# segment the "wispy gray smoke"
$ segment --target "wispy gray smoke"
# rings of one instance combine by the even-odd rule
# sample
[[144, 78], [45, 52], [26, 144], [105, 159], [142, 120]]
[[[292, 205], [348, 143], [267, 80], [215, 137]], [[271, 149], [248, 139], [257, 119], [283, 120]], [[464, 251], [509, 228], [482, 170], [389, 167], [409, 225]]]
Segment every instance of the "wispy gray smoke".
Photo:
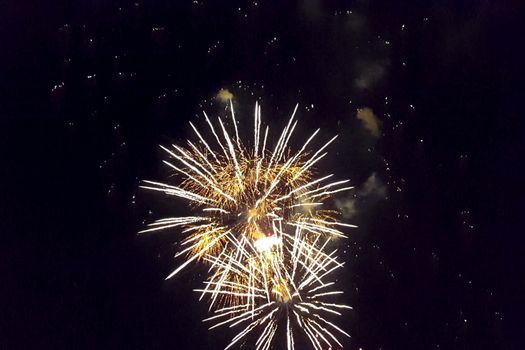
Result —
[[366, 205], [367, 206], [374, 204], [381, 200], [385, 199], [387, 192], [387, 187], [374, 171], [360, 187], [358, 191], [354, 194], [342, 199], [336, 199], [335, 202], [336, 207], [340, 210], [345, 219], [350, 219], [361, 209]]
[[381, 61], [369, 62], [358, 62], [356, 65], [357, 70], [359, 73], [358, 77], [354, 79], [354, 86], [359, 89], [367, 89], [371, 88], [385, 76], [387, 69], [388, 64], [388, 60], [379, 60]]

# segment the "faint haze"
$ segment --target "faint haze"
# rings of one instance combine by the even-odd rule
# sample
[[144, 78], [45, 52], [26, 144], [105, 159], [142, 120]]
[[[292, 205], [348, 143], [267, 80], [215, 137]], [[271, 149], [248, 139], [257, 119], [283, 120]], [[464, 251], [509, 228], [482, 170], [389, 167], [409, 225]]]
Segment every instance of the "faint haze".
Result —
[[344, 218], [347, 219], [354, 217], [357, 212], [364, 207], [374, 204], [381, 200], [385, 199], [387, 192], [387, 187], [374, 171], [354, 194], [350, 194], [347, 198], [340, 199], [336, 199], [335, 202], [336, 207], [340, 210]]

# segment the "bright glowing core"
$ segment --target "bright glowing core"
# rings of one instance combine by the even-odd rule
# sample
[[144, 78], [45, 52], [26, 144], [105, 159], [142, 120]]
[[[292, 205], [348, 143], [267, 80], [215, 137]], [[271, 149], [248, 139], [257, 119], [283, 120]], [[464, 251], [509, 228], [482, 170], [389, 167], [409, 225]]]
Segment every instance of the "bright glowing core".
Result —
[[277, 237], [274, 235], [270, 236], [265, 236], [256, 240], [254, 243], [255, 248], [260, 252], [266, 252], [270, 250], [273, 246], [278, 245], [282, 243], [281, 239]]

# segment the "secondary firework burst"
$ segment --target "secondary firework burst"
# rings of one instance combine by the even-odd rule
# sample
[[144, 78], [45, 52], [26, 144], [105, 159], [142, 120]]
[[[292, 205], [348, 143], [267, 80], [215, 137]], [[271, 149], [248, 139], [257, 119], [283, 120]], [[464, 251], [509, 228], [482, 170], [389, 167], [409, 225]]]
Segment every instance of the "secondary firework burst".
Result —
[[[319, 176], [315, 166], [327, 154], [325, 150], [338, 136], [332, 138], [313, 151], [309, 148], [319, 131], [315, 131], [297, 151], [292, 152], [289, 142], [297, 124], [296, 107], [274, 146], [270, 147], [269, 127], [262, 126], [260, 105], [255, 105], [253, 140], [241, 140], [233, 106], [230, 101], [231, 127], [219, 117], [214, 124], [204, 112], [204, 117], [209, 131], [203, 132], [190, 122], [196, 138], [188, 141], [186, 146], [176, 145], [161, 148], [171, 157], [163, 162], [181, 177], [177, 185], [146, 181], [142, 187], [187, 200], [195, 215], [160, 219], [141, 232], [151, 232], [179, 227], [182, 231], [181, 250], [176, 254], [185, 260], [166, 278], [170, 278], [194, 261], [210, 265], [210, 276], [201, 292], [201, 298], [208, 297], [210, 308], [218, 314], [213, 317], [232, 317], [221, 324], [237, 325], [248, 319], [252, 321], [239, 336], [264, 325], [264, 330], [257, 342], [259, 348], [268, 348], [272, 342], [284, 309], [286, 316], [288, 349], [293, 348], [292, 324], [297, 323], [304, 331], [316, 350], [322, 348], [321, 342], [339, 344], [333, 333], [334, 329], [346, 334], [332, 323], [319, 315], [320, 311], [337, 314], [343, 305], [319, 302], [320, 296], [338, 294], [329, 290], [333, 283], [322, 280], [340, 266], [333, 252], [325, 253], [332, 240], [346, 236], [341, 229], [355, 226], [337, 221], [338, 213], [323, 207], [334, 193], [349, 190], [348, 180], [332, 181], [332, 174]], [[326, 288], [324, 293], [308, 294]], [[205, 134], [211, 135], [211, 141], [206, 141]], [[236, 337], [230, 345], [241, 339]]]
[[210, 295], [212, 299], [222, 292], [238, 299], [234, 305], [215, 309], [213, 316], [204, 320], [215, 323], [210, 329], [225, 325], [242, 328], [226, 348], [227, 349], [249, 338], [253, 339], [257, 349], [268, 349], [281, 338], [286, 344], [287, 350], [293, 350], [299, 336], [304, 336], [316, 350], [343, 346], [338, 336], [350, 336], [330, 319], [341, 315], [341, 311], [352, 308], [331, 300], [343, 292], [335, 288], [334, 272], [344, 265], [337, 260], [337, 248], [327, 252], [331, 238], [327, 237], [311, 242], [303, 228], [297, 226], [294, 234], [273, 248], [259, 252], [250, 257], [246, 266], [230, 255], [222, 256], [218, 258], [210, 258], [214, 272], [205, 285], [205, 289], [195, 290], [205, 295]]

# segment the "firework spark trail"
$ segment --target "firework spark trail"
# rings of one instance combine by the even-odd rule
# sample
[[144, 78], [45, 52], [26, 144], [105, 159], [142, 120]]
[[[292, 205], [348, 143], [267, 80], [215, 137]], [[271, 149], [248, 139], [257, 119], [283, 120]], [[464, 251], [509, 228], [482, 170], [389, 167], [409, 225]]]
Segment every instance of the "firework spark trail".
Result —
[[174, 145], [170, 148], [160, 146], [173, 160], [163, 162], [180, 176], [179, 186], [146, 180], [141, 187], [187, 200], [192, 210], [199, 215], [165, 218], [156, 221], [140, 232], [153, 232], [180, 227], [183, 236], [176, 257], [185, 256], [185, 261], [166, 278], [171, 278], [191, 263], [197, 261], [209, 265], [209, 275], [202, 289], [197, 289], [201, 297], [209, 300], [209, 308], [215, 315], [205, 320], [218, 322], [209, 328], [227, 325], [232, 328], [239, 326], [245, 327], [232, 339], [227, 349], [253, 334], [258, 334], [255, 344], [257, 349], [269, 349], [285, 328], [287, 350], [294, 349], [297, 335], [303, 334], [315, 350], [341, 344], [336, 335], [349, 335], [331, 321], [329, 317], [341, 315], [340, 310], [350, 308], [329, 299], [343, 292], [334, 289], [333, 273], [344, 265], [337, 260], [337, 249], [330, 248], [337, 238], [347, 238], [342, 229], [356, 226], [337, 221], [338, 213], [322, 207], [334, 194], [352, 189], [347, 180], [329, 181], [333, 174], [317, 177], [315, 166], [328, 153], [324, 151], [338, 136], [333, 137], [316, 150], [310, 151], [309, 147], [319, 132], [318, 128], [296, 152], [292, 152], [289, 143], [298, 123], [295, 118], [297, 105], [272, 150], [268, 147], [269, 127], [262, 125], [261, 106], [256, 102], [254, 113], [253, 145], [243, 144], [234, 111], [230, 100], [231, 119], [235, 131], [231, 136], [226, 123], [219, 117], [217, 129], [205, 112], [204, 117], [215, 146], [207, 142], [201, 131], [190, 121], [190, 125], [197, 137], [197, 142], [187, 141], [188, 147]]

